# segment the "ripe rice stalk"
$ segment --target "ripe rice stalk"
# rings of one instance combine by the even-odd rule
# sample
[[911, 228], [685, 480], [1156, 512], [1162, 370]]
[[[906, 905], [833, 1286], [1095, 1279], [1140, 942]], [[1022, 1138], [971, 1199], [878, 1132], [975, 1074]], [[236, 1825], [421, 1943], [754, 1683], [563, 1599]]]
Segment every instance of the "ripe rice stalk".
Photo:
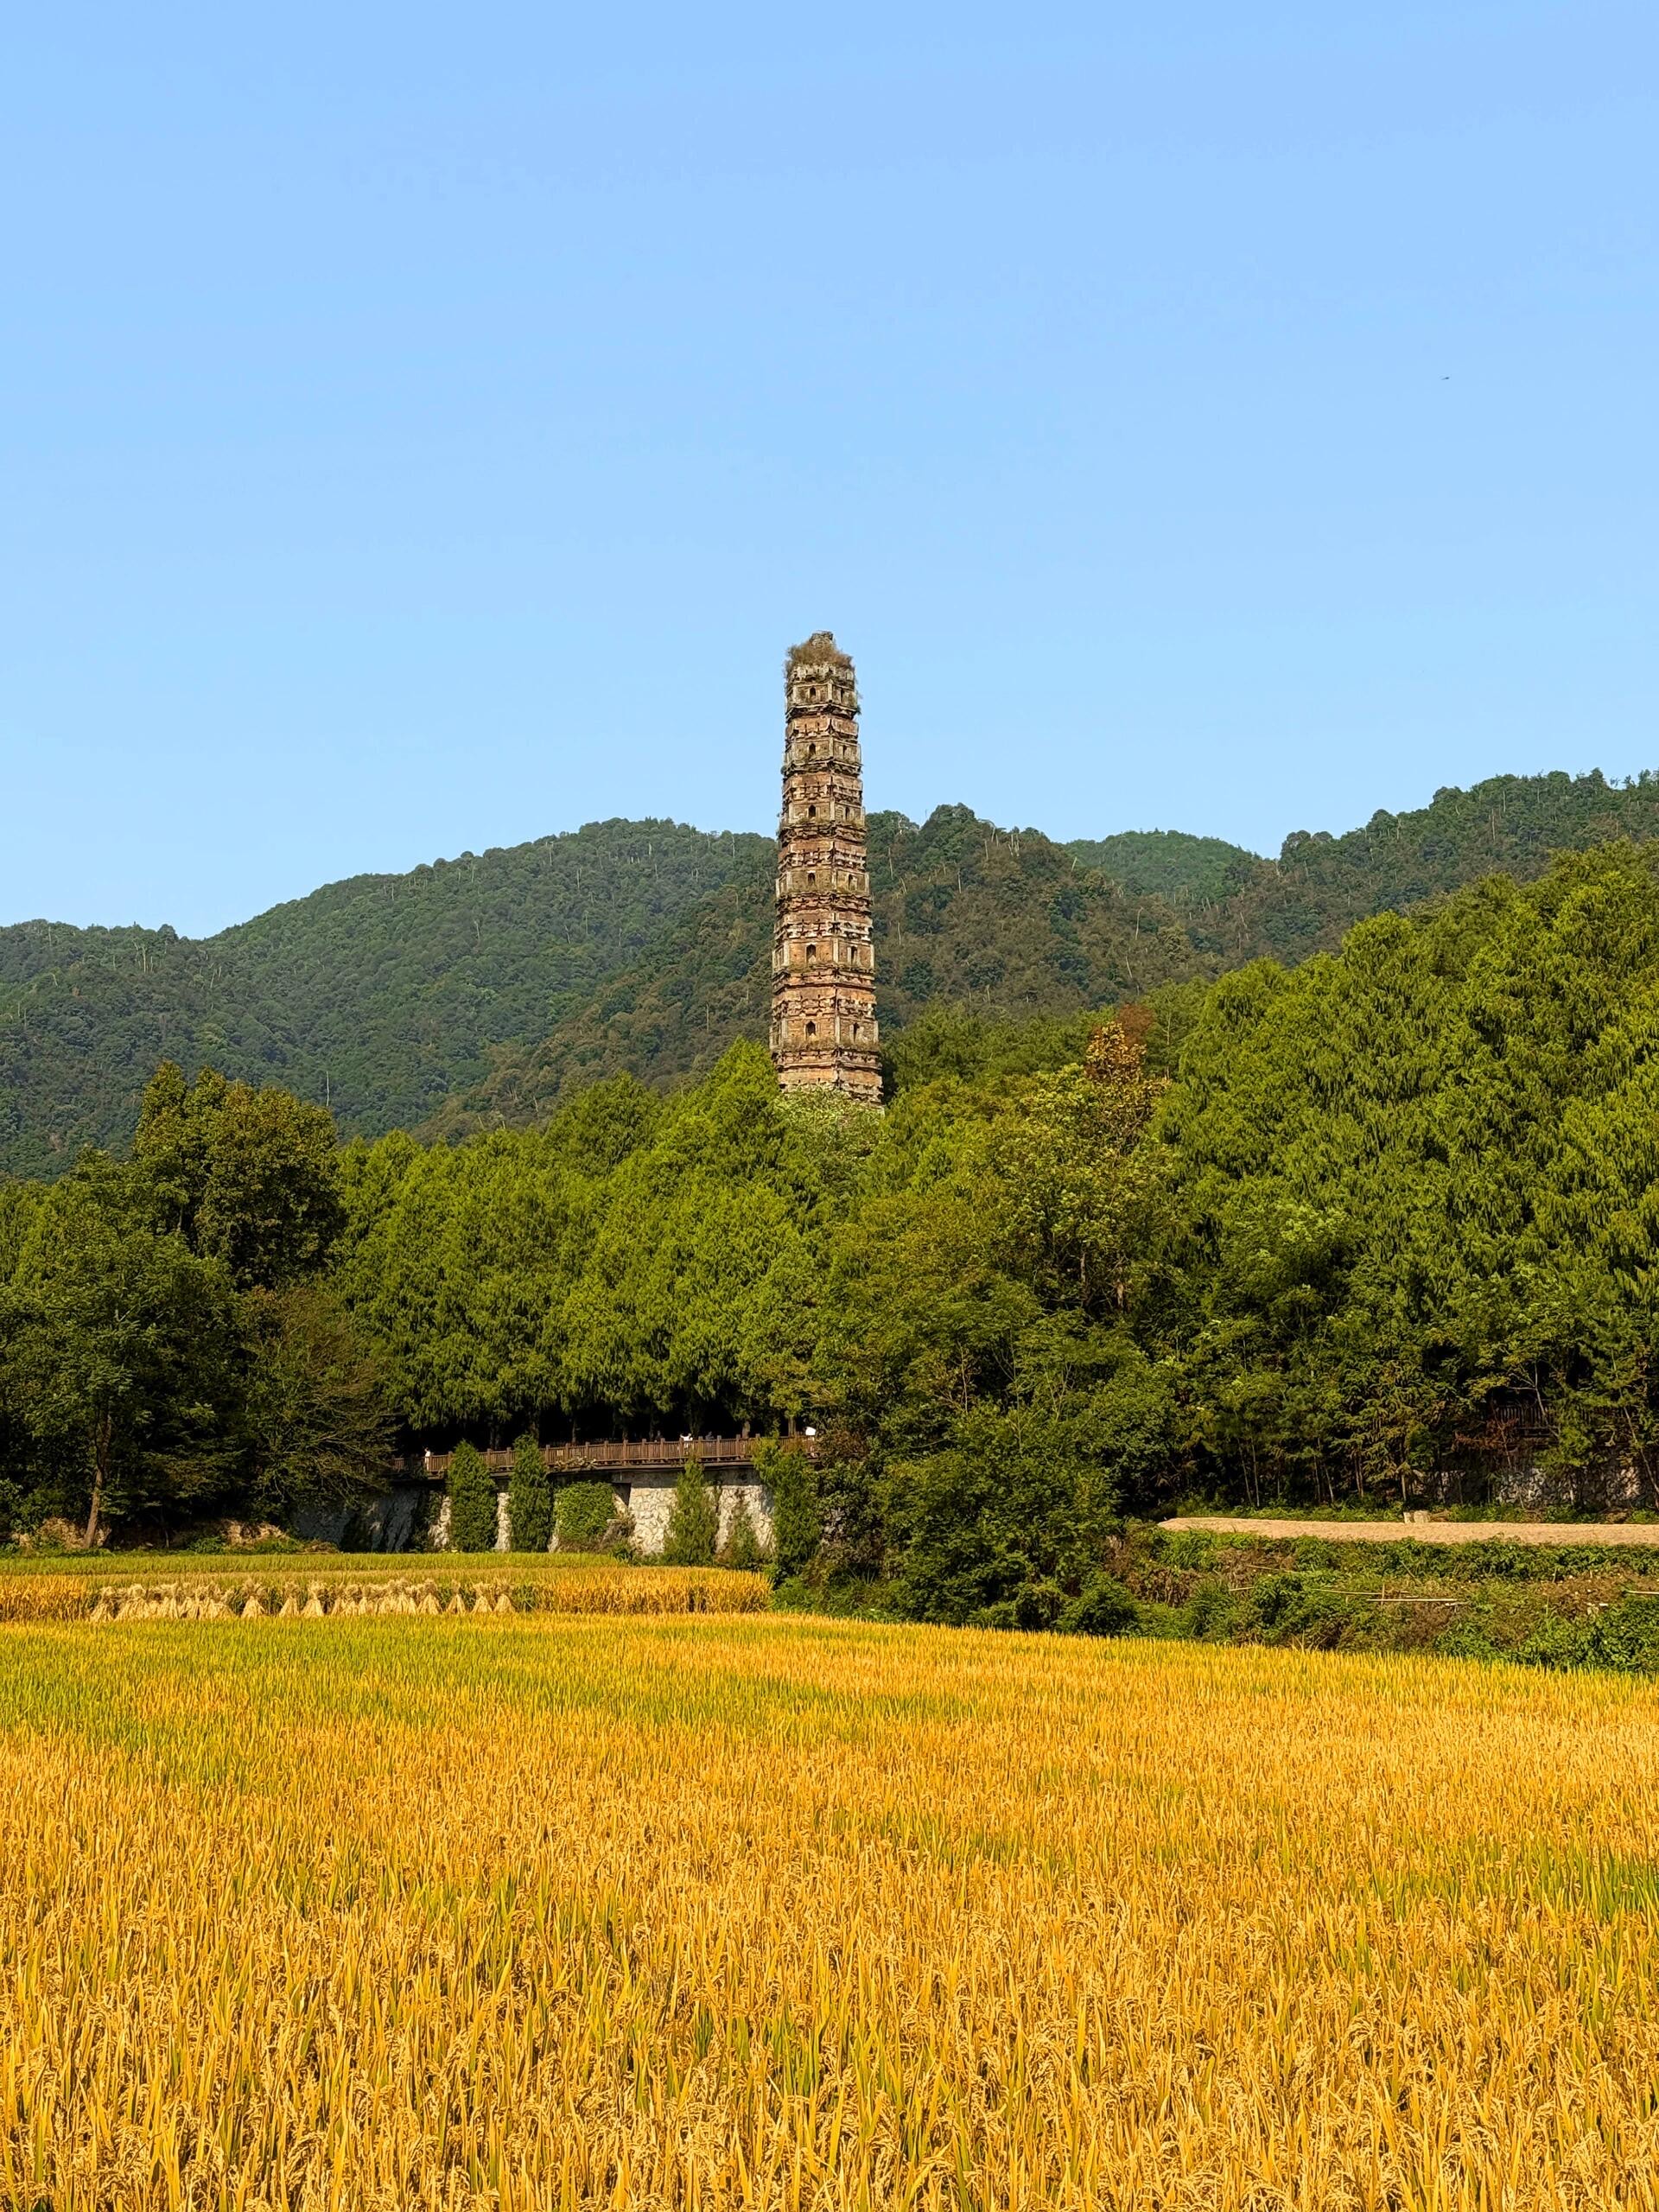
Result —
[[1332, 2208], [1608, 2211], [1659, 2207], [1659, 1693], [1634, 1681], [1424, 1660], [982, 1634], [731, 1613], [694, 1616], [530, 1611], [512, 1637], [455, 1636], [427, 1616], [383, 1635], [164, 1636], [87, 1615], [8, 1630], [0, 1770], [0, 2202], [62, 2208], [364, 2207], [366, 2212], [525, 2212], [543, 2206], [743, 2212], [1332, 2212]]

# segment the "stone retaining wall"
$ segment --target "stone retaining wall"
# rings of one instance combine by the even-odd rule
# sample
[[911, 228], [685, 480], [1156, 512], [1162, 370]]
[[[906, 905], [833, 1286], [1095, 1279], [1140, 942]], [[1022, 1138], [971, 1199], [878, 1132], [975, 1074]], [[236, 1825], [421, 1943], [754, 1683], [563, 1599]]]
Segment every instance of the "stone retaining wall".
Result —
[[[293, 1533], [303, 1540], [318, 1541], [344, 1549], [399, 1554], [423, 1548], [447, 1550], [450, 1503], [448, 1494], [424, 1484], [397, 1486], [360, 1504], [309, 1510], [296, 1517]], [[676, 1470], [643, 1471], [635, 1480], [611, 1484], [617, 1513], [632, 1516], [633, 1548], [643, 1556], [659, 1557], [665, 1541], [677, 1475]], [[748, 1472], [734, 1472], [727, 1478], [716, 1474], [706, 1478], [717, 1499], [721, 1542], [728, 1537], [740, 1500], [746, 1503], [759, 1541], [768, 1545], [772, 1533], [771, 1497], [765, 1485]], [[497, 1522], [494, 1549], [504, 1554], [512, 1548], [507, 1475], [496, 1473]]]

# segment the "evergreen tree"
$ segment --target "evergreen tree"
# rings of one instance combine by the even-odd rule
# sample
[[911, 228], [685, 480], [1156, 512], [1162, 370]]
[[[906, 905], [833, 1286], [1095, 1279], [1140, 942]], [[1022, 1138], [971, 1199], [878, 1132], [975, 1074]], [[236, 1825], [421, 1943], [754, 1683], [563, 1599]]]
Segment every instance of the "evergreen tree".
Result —
[[740, 1491], [735, 1500], [727, 1532], [718, 1553], [720, 1564], [735, 1570], [753, 1571], [763, 1563], [764, 1554], [747, 1498]]
[[556, 1523], [559, 1548], [563, 1551], [593, 1552], [601, 1548], [616, 1519], [615, 1499], [610, 1484], [600, 1481], [567, 1483], [557, 1491]]
[[247, 1393], [251, 1501], [260, 1518], [282, 1518], [307, 1501], [352, 1502], [385, 1484], [391, 1464], [393, 1428], [381, 1365], [334, 1296], [321, 1284], [303, 1284], [281, 1293], [252, 1293], [245, 1299], [250, 1357]]
[[715, 1561], [719, 1528], [719, 1514], [716, 1496], [705, 1481], [701, 1464], [694, 1458], [687, 1459], [677, 1481], [662, 1556], [665, 1562], [685, 1566], [708, 1566]]
[[508, 1494], [509, 1540], [512, 1550], [521, 1552], [545, 1552], [549, 1546], [552, 1523], [551, 1491], [539, 1445], [532, 1435], [525, 1434], [516, 1440]]
[[816, 1557], [823, 1532], [823, 1516], [817, 1497], [812, 1465], [800, 1448], [767, 1440], [756, 1448], [754, 1469], [771, 1496], [775, 1567], [779, 1579], [799, 1574]]
[[461, 1441], [455, 1449], [449, 1471], [448, 1485], [450, 1504], [449, 1548], [461, 1553], [482, 1553], [495, 1548], [497, 1528], [497, 1497], [495, 1485], [480, 1453], [470, 1442]]

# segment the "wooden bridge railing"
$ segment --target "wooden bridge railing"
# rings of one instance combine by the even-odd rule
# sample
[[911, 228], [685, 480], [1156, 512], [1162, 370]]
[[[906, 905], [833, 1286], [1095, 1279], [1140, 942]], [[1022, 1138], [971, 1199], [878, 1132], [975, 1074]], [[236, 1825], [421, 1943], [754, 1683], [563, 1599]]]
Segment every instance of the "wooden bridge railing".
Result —
[[[565, 1477], [586, 1474], [613, 1477], [653, 1471], [678, 1472], [689, 1459], [696, 1459], [708, 1473], [751, 1467], [757, 1445], [767, 1440], [746, 1436], [704, 1436], [686, 1438], [581, 1442], [542, 1446], [543, 1465], [550, 1474]], [[442, 1479], [448, 1471], [454, 1454], [429, 1452], [404, 1459], [399, 1464], [405, 1477]], [[510, 1472], [513, 1460], [511, 1449], [489, 1449], [481, 1453], [487, 1469], [496, 1474]], [[793, 1441], [810, 1455], [815, 1451], [815, 1439], [799, 1435]]]

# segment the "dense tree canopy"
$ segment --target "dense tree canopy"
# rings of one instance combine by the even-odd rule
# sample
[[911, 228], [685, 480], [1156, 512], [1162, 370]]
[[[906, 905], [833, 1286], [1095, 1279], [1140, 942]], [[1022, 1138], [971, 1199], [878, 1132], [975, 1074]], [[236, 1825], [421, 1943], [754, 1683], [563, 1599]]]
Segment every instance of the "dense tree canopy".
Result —
[[280, 1290], [314, 1275], [327, 1260], [344, 1224], [334, 1123], [327, 1114], [279, 1089], [229, 1082], [210, 1068], [190, 1084], [176, 1065], [166, 1062], [147, 1086], [141, 1106], [133, 1152], [141, 1185], [152, 1193], [157, 1227], [179, 1236], [192, 1251], [222, 1262], [238, 1287]]
[[[937, 1010], [900, 1039], [885, 1114], [779, 1090], [764, 1051], [740, 1040], [702, 1080], [666, 1095], [619, 1073], [576, 1093], [537, 1128], [492, 1130], [451, 1147], [397, 1134], [333, 1152], [319, 1116], [294, 1101], [164, 1069], [152, 1084], [130, 1163], [90, 1156], [57, 1185], [0, 1185], [0, 1440], [13, 1517], [51, 1494], [84, 1520], [240, 1491], [275, 1504], [371, 1471], [391, 1416], [413, 1444], [735, 1429], [768, 1435], [779, 1571], [864, 1589], [924, 1618], [1033, 1623], [1105, 1618], [1115, 1600], [1099, 1578], [1116, 1520], [1198, 1492], [1243, 1500], [1478, 1497], [1506, 1468], [1542, 1467], [1589, 1504], [1630, 1470], [1659, 1501], [1659, 859], [1618, 845], [1564, 860], [1529, 887], [1492, 878], [1425, 912], [1363, 922], [1335, 953], [1160, 988], [1111, 1014], [1015, 1024]], [[806, 1419], [820, 1433], [810, 1462], [787, 1440]]]
[[1112, 1511], [1167, 1503], [1188, 1489], [1239, 1497], [1478, 1494], [1497, 1468], [1537, 1463], [1592, 1497], [1611, 1470], [1652, 1463], [1656, 1121], [1649, 1033], [1659, 1014], [1659, 889], [1647, 854], [1617, 847], [1565, 861], [1530, 889], [1496, 878], [1414, 920], [1385, 915], [1294, 971], [1261, 962], [1211, 986], [1168, 988], [1115, 1023], [1001, 1027], [963, 1014], [929, 1016], [893, 1057], [901, 1087], [880, 1118], [777, 1093], [763, 1054], [737, 1045], [704, 1082], [664, 1101], [621, 1076], [593, 1088], [537, 1132], [497, 1132], [448, 1151], [391, 1139], [352, 1154], [342, 1292], [391, 1363], [405, 1417], [435, 1432], [538, 1418], [575, 1428], [765, 1425], [811, 1411], [838, 1440], [818, 1468], [820, 1554], [892, 1582], [916, 1611], [1052, 1618], [1082, 1591]]
[[1655, 1320], [1659, 899], [1653, 861], [1626, 848], [1567, 861], [1529, 891], [1495, 879], [1417, 925], [1384, 917], [1354, 930], [1341, 953], [1287, 973], [1262, 963], [1215, 986], [1188, 1040], [1158, 1132], [1170, 1244], [1144, 1325], [1179, 1347], [1206, 1456], [1255, 1480], [1398, 1484], [1423, 1467], [1456, 1467], [1517, 1450], [1586, 1477], [1611, 1458], [1649, 1468], [1655, 1433], [1649, 1360]]
[[385, 1470], [392, 1422], [377, 1358], [322, 1276], [344, 1219], [340, 1164], [327, 1117], [282, 1092], [228, 1084], [209, 1072], [192, 1086], [166, 1064], [149, 1084], [132, 1158], [122, 1163], [90, 1151], [54, 1185], [0, 1185], [0, 1517], [17, 1527], [68, 1515], [93, 1539], [112, 1516], [165, 1529], [219, 1503], [283, 1515], [310, 1497], [347, 1496]]

